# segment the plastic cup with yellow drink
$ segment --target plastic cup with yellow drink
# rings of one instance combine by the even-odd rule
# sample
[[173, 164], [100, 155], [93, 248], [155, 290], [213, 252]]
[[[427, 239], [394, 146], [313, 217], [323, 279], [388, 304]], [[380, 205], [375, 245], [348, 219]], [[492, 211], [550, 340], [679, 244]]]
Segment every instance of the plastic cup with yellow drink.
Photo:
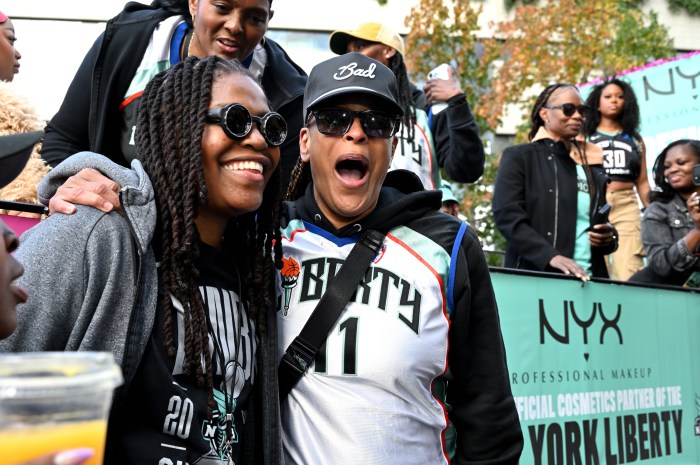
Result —
[[121, 372], [111, 353], [97, 352], [45, 352], [39, 353], [0, 354], [0, 465], [10, 465], [23, 462], [49, 453], [78, 448], [92, 448], [96, 453], [84, 464], [89, 465], [101, 465], [103, 461], [107, 422], [114, 389], [123, 382]]

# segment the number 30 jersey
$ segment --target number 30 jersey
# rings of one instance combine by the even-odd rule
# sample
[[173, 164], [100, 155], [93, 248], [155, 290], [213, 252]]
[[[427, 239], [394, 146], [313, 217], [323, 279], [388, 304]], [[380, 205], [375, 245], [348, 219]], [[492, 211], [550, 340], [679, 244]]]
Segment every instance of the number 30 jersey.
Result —
[[614, 181], [631, 182], [636, 182], [641, 170], [641, 156], [640, 143], [631, 136], [624, 133], [610, 134], [599, 130], [590, 136], [590, 141], [603, 149], [603, 166], [609, 178]]

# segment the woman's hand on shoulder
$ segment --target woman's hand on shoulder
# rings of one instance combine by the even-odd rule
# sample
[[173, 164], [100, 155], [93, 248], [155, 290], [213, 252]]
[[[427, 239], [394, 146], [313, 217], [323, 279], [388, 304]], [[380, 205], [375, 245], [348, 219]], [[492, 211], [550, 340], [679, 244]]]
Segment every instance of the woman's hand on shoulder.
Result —
[[105, 176], [100, 172], [91, 168], [85, 168], [78, 173], [70, 177], [56, 192], [49, 202], [50, 214], [57, 213], [73, 214], [76, 210], [75, 205], [82, 205], [91, 206], [105, 212], [109, 212], [115, 209], [120, 209], [119, 193], [121, 186]]
[[562, 255], [556, 255], [550, 260], [549, 265], [553, 268], [557, 269], [561, 271], [567, 275], [573, 275], [584, 282], [590, 280], [590, 277], [584, 269], [580, 266], [572, 259], [569, 258]]

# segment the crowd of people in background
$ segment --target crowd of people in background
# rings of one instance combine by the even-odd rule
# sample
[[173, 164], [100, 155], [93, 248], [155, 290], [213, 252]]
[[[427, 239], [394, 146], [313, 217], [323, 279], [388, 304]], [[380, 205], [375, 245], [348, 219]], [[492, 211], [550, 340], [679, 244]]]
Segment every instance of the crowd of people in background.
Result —
[[[316, 65], [308, 76], [279, 45], [264, 35], [273, 16], [272, 0], [156, 0], [150, 5], [130, 3], [108, 23], [83, 60], [57, 114], [44, 125], [27, 99], [11, 89], [20, 61], [12, 19], [0, 13], [0, 137], [1, 200], [48, 205], [52, 214], [24, 234], [22, 241], [0, 221], [0, 351], [111, 351], [125, 374], [110, 415], [105, 464], [176, 463], [352, 463], [358, 456], [368, 463], [517, 463], [524, 442], [508, 379], [508, 367], [489, 270], [476, 232], [460, 212], [459, 183], [474, 183], [483, 175], [485, 155], [478, 126], [454, 69], [419, 88], [408, 78], [403, 37], [383, 23], [369, 22], [330, 34], [329, 47], [337, 56]], [[585, 281], [595, 278], [679, 286], [700, 287], [700, 171], [700, 141], [683, 139], [670, 144], [656, 157], [649, 184], [638, 102], [630, 84], [614, 77], [596, 85], [585, 102], [573, 84], [555, 83], [544, 88], [531, 109], [528, 142], [506, 148], [500, 160], [492, 202], [493, 219], [507, 241], [504, 267], [561, 274]], [[306, 326], [353, 272], [357, 280], [335, 317], [317, 345], [307, 340]], [[192, 400], [191, 435], [178, 436], [162, 428], [172, 396]], [[22, 465], [79, 465], [91, 454], [80, 450], [42, 457]], [[372, 286], [387, 274], [402, 284], [403, 294], [387, 284], [377, 305]], [[370, 264], [359, 269], [354, 258], [364, 246], [372, 251]], [[286, 378], [289, 363], [296, 377], [281, 394], [278, 387]]]

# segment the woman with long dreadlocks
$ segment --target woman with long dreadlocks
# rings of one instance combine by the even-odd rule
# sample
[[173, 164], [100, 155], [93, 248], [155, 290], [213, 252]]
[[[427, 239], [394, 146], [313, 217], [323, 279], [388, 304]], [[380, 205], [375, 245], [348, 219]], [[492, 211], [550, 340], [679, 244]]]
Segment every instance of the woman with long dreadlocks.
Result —
[[602, 167], [602, 149], [579, 138], [587, 110], [576, 87], [568, 84], [554, 84], [547, 87], [538, 97], [531, 113], [531, 128], [528, 143], [507, 148], [503, 153], [496, 179], [492, 206], [496, 224], [507, 240], [505, 267], [530, 270], [562, 272], [586, 281], [591, 277], [608, 277], [604, 256], [617, 248], [616, 231], [607, 221], [604, 211], [607, 178]]
[[458, 182], [474, 182], [483, 174], [484, 153], [478, 127], [464, 95], [454, 78], [454, 89], [449, 93], [444, 93], [449, 107], [430, 120], [423, 106], [426, 100], [424, 96], [409, 80], [404, 58], [405, 52], [404, 42], [400, 35], [384, 24], [371, 22], [359, 25], [357, 29], [350, 31], [335, 31], [330, 38], [330, 47], [333, 52], [340, 55], [350, 52], [357, 52], [374, 59], [391, 69], [397, 81], [399, 92], [399, 102], [404, 111], [398, 146], [394, 154], [391, 169], [406, 169], [418, 175], [426, 189], [440, 189], [441, 184], [439, 167], [444, 166], [448, 175]]
[[27, 233], [16, 256], [27, 268], [22, 282], [33, 298], [19, 309], [17, 332], [1, 346], [3, 350], [24, 351], [110, 351], [121, 365], [126, 383], [116, 393], [109, 421], [105, 464], [186, 463], [210, 464], [251, 463], [280, 463], [275, 354], [274, 275], [273, 243], [280, 244], [278, 218], [280, 145], [286, 136], [286, 123], [280, 115], [271, 111], [260, 84], [237, 62], [228, 62], [214, 56], [204, 59], [190, 58], [153, 78], [146, 88], [140, 104], [135, 137], [141, 161], [133, 161], [130, 171], [95, 153], [76, 154], [54, 169], [40, 186], [41, 196], [48, 197], [67, 177], [86, 167], [98, 169], [119, 184], [122, 212], [105, 213], [82, 205], [74, 215], [55, 214]]

